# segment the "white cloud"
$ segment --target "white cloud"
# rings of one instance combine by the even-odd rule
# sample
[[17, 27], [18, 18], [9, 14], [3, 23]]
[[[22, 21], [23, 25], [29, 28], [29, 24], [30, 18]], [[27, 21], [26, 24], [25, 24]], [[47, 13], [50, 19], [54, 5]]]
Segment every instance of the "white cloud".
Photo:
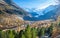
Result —
[[51, 0], [47, 2], [42, 4], [36, 8], [38, 9], [36, 10], [40, 9], [44, 9], [49, 6], [52, 5], [58, 5], [58, 3], [59, 5], [58, 0]]

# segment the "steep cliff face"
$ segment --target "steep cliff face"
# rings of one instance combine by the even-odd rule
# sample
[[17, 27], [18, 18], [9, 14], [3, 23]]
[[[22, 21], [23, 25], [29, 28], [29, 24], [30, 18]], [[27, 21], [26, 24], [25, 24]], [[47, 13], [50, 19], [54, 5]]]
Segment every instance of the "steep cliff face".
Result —
[[17, 14], [26, 15], [28, 13], [21, 8], [17, 6], [19, 5], [17, 5], [11, 0], [0, 0], [0, 11], [3, 11], [7, 13], [13, 14]]
[[23, 9], [19, 7], [11, 0], [0, 0], [0, 29], [13, 28], [18, 27], [16, 26], [21, 25], [25, 22], [21, 19], [25, 14], [26, 16], [27, 12], [23, 10]]

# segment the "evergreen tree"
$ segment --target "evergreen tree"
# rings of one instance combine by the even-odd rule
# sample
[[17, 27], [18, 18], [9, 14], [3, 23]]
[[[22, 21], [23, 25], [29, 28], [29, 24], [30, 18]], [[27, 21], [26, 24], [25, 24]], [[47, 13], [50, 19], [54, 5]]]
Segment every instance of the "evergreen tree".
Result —
[[23, 30], [22, 29], [19, 33], [19, 38], [25, 38], [25, 35]]
[[45, 29], [46, 28], [42, 27], [39, 32], [38, 35], [40, 37], [45, 35]]
[[60, 28], [60, 21], [58, 25]]
[[0, 30], [0, 38], [2, 38], [2, 30]]
[[29, 25], [28, 24], [25, 30], [25, 37], [27, 38], [31, 38], [31, 29]]
[[14, 31], [13, 29], [14, 38], [19, 38], [19, 33]]
[[1, 30], [0, 31], [0, 38], [6, 38], [5, 32]]
[[53, 28], [54, 28], [52, 23], [51, 25], [48, 29], [49, 38], [50, 37], [52, 36]]
[[23, 34], [22, 32], [21, 38], [25, 38], [24, 32]]
[[37, 32], [36, 28], [32, 28], [31, 32], [32, 32], [31, 36], [32, 34], [32, 38], [36, 38], [37, 34]]
[[2, 38], [6, 38], [6, 34], [5, 31], [2, 31]]
[[12, 30], [8, 30], [7, 33], [7, 38], [14, 38], [14, 35]]

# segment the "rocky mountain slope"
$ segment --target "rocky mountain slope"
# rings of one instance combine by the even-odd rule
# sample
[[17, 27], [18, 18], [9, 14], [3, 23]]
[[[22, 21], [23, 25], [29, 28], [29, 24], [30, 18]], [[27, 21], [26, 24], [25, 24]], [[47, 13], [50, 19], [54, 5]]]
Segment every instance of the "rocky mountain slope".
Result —
[[7, 13], [13, 14], [17, 14], [24, 15], [22, 14], [27, 15], [25, 14], [28, 13], [21, 8], [17, 6], [19, 5], [17, 5], [11, 0], [0, 0], [0, 11], [2, 12], [3, 11]]
[[17, 5], [11, 0], [0, 0], [0, 29], [2, 29], [14, 27], [20, 26], [20, 25], [24, 24], [24, 20], [23, 22], [22, 17], [26, 15], [28, 13], [25, 11]]
[[[31, 17], [30, 14], [29, 14], [24, 10], [14, 3], [12, 0], [0, 0], [0, 29], [12, 28], [12, 27], [17, 27], [21, 25], [24, 25], [28, 23], [25, 23], [25, 21], [24, 20], [28, 20], [29, 21], [45, 20], [45, 19], [50, 19], [52, 17], [53, 18], [54, 17], [55, 18], [55, 14], [57, 16], [60, 15], [60, 6], [56, 9], [48, 11], [47, 13], [45, 13], [46, 12], [47, 8], [50, 8], [48, 7], [42, 12], [45, 13], [45, 14], [36, 18], [35, 17]], [[34, 16], [39, 14], [34, 14], [34, 13], [31, 13], [34, 14]], [[55, 7], [55, 6], [52, 6]], [[23, 20], [24, 17], [24, 20]], [[48, 10], [49, 10], [49, 9]], [[32, 16], [33, 16], [33, 15]], [[25, 24], [24, 24], [25, 23]]]
[[[56, 20], [57, 17], [58, 16], [60, 15], [60, 5], [51, 5], [46, 8], [42, 11], [43, 15], [36, 14], [39, 15], [39, 16], [36, 17], [33, 17], [36, 16], [36, 15], [33, 14], [31, 17], [30, 16], [26, 16], [24, 17], [25, 20], [29, 20], [29, 21], [47, 20], [47, 19], [53, 19]], [[38, 11], [36, 12], [35, 13], [37, 13]], [[34, 13], [34, 12], [33, 12]], [[33, 15], [34, 15], [34, 16]], [[26, 19], [27, 18], [27, 19]]]

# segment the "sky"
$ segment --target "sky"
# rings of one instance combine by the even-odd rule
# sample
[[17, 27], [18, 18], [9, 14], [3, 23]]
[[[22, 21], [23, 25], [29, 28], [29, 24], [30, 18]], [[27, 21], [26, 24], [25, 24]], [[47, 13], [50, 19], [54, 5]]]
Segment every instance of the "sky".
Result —
[[[57, 5], [59, 3], [55, 3], [58, 1], [56, 0], [13, 0], [16, 4], [25, 10], [29, 12], [28, 8], [29, 9], [35, 8], [33, 9], [37, 10], [44, 9], [49, 6], [52, 5]], [[42, 13], [37, 13], [40, 14]]]
[[48, 7], [50, 5], [55, 5], [56, 4], [56, 0], [13, 0], [14, 2], [22, 8], [33, 8], [42, 9]]

